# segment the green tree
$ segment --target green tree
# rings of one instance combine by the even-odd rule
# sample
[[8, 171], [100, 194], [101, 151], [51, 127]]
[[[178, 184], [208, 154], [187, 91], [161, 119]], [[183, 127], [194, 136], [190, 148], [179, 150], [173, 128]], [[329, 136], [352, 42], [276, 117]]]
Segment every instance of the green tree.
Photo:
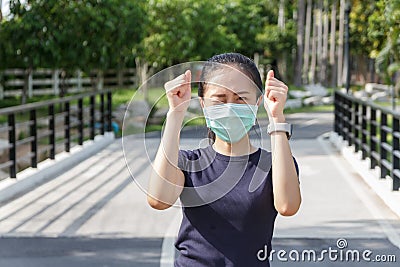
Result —
[[351, 49], [353, 54], [369, 56], [374, 59], [377, 55], [377, 51], [381, 50], [383, 46], [385, 32], [387, 28], [383, 20], [383, 16], [380, 1], [370, 0], [354, 0], [352, 6], [350, 16], [350, 41]]
[[11, 4], [12, 18], [8, 21], [4, 21], [1, 26], [0, 37], [0, 43], [4, 56], [0, 67], [7, 68], [11, 67], [32, 68], [40, 67], [74, 69], [79, 68], [85, 70], [121, 67], [133, 57], [132, 52], [143, 37], [143, 29], [146, 17], [144, 11], [144, 0], [135, 1], [113, 0], [85, 0], [79, 1], [57, 0], [28, 0], [26, 5], [21, 5], [19, 0], [13, 0]]
[[[264, 57], [263, 64], [271, 64], [274, 69], [280, 64], [281, 68], [277, 74], [280, 79], [285, 78], [285, 80], [290, 81], [293, 75], [292, 74], [294, 71], [292, 62], [293, 58], [292, 54], [296, 45], [296, 23], [292, 15], [295, 7], [295, 3], [288, 1], [284, 7], [283, 14], [284, 26], [278, 24], [278, 8], [280, 1], [274, 0], [272, 1], [265, 1], [262, 7], [261, 16], [263, 19], [263, 28], [256, 36], [256, 44], [259, 50], [263, 53]], [[280, 77], [280, 75], [284, 75], [284, 77]]]
[[[392, 83], [392, 79], [395, 78], [395, 74], [400, 71], [400, 0], [379, 0], [377, 4], [379, 8], [377, 11], [377, 15], [371, 20], [371, 24], [378, 23], [385, 26], [384, 30], [373, 27], [374, 31], [371, 31], [371, 35], [379, 33], [383, 35], [384, 37], [383, 47], [378, 51], [376, 51], [376, 63], [377, 69], [385, 79], [387, 83]], [[400, 90], [400, 78], [397, 74], [397, 80], [393, 81], [397, 90]], [[379, 18], [378, 14], [382, 14]]]
[[222, 22], [227, 28], [229, 32], [235, 34], [240, 44], [236, 49], [236, 51], [253, 58], [254, 53], [263, 53], [263, 47], [259, 46], [256, 41], [257, 35], [263, 31], [263, 28], [266, 18], [263, 13], [264, 9], [264, 5], [260, 1], [254, 0], [238, 0], [234, 1], [227, 1], [224, 8], [224, 18]]
[[208, 0], [201, 1], [191, 0], [154, 0], [149, 2], [148, 11], [149, 22], [147, 36], [142, 44], [144, 56], [148, 62], [158, 67], [163, 67], [186, 61], [195, 60], [203, 60], [217, 53], [235, 50], [240, 45], [235, 34], [230, 32], [224, 24], [225, 17], [228, 15], [224, 3]]

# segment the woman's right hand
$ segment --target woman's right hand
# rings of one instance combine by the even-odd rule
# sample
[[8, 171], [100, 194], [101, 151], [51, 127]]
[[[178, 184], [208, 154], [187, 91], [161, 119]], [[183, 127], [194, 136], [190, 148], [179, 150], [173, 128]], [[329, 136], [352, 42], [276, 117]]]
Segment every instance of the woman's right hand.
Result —
[[166, 83], [165, 83], [164, 87], [166, 91], [166, 94], [169, 104], [170, 111], [186, 111], [189, 105], [189, 102], [191, 98], [191, 71], [187, 70], [185, 73]]

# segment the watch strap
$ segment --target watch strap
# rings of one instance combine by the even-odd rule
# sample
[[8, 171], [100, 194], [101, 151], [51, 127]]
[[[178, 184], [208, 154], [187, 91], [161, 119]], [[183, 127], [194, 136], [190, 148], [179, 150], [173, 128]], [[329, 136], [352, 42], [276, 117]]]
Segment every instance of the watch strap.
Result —
[[291, 138], [293, 125], [288, 123], [270, 123], [267, 128], [267, 132], [270, 136], [273, 132], [286, 132], [287, 138], [289, 139]]

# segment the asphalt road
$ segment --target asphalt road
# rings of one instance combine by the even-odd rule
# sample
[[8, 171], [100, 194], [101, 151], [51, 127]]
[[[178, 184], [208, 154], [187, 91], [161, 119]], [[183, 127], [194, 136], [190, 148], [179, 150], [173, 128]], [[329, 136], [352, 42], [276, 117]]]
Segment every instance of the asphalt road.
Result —
[[[134, 186], [125, 182], [127, 171], [123, 169], [123, 163], [114, 170], [104, 163], [121, 162], [120, 147], [114, 145], [96, 159], [92, 159], [74, 169], [75, 177], [60, 177], [62, 182], [41, 191], [46, 193], [29, 196], [16, 200], [5, 207], [0, 207], [0, 217], [9, 212], [10, 216], [0, 220], [0, 267], [63, 267], [78, 266], [87, 267], [102, 266], [159, 267], [163, 240], [162, 236], [165, 226], [155, 224], [170, 220], [166, 214], [157, 214], [144, 206], [142, 194], [130, 202], [128, 196], [137, 194]], [[319, 147], [311, 149], [312, 144], [319, 145], [313, 140], [322, 134], [332, 130], [333, 116], [329, 113], [316, 113], [308, 114], [300, 113], [288, 116], [287, 120], [294, 125], [293, 140], [300, 140], [293, 143], [299, 160], [303, 162], [301, 172], [305, 175], [301, 183], [305, 186], [304, 203], [305, 208], [302, 214], [290, 221], [280, 221], [276, 236], [273, 240], [274, 255], [270, 266], [333, 266], [398, 266], [400, 259], [400, 250], [387, 239], [378, 225], [379, 219], [371, 219], [364, 205], [353, 194], [344, 181], [332, 179], [336, 174], [329, 173], [324, 177], [317, 176], [310, 167], [317, 160], [324, 162], [323, 171], [328, 170], [331, 163], [327, 162]], [[356, 250], [360, 253], [366, 250], [371, 250], [370, 262], [353, 260], [329, 259], [326, 253], [323, 261], [303, 260], [295, 261], [288, 256], [296, 257], [295, 250], [301, 256], [304, 251], [315, 251], [317, 259], [324, 249], [337, 249], [337, 239], [337, 237], [346, 237], [347, 246], [341, 251]], [[205, 127], [189, 127], [182, 132], [182, 138], [204, 138], [206, 134]], [[45, 234], [48, 228], [54, 225], [53, 231], [73, 234], [69, 235]], [[65, 193], [68, 188], [69, 195], [62, 199], [58, 193], [54, 196], [49, 195], [51, 191]], [[374, 262], [377, 255], [396, 262]], [[90, 191], [98, 185], [105, 185], [97, 191], [105, 193], [95, 197], [98, 192]], [[323, 201], [329, 198], [331, 209], [324, 208]], [[92, 206], [83, 215], [75, 214], [88, 206]], [[95, 235], [96, 230], [101, 234], [109, 230], [107, 237]], [[154, 233], [155, 237], [141, 236], [143, 232]], [[266, 128], [266, 121], [260, 121], [261, 131]], [[115, 189], [109, 187], [122, 181]], [[67, 221], [74, 216], [77, 217], [76, 221]], [[148, 138], [160, 136], [151, 133]], [[52, 199], [59, 199], [55, 206]], [[8, 227], [12, 232], [2, 231]], [[79, 193], [72, 199], [74, 191]], [[102, 167], [107, 170], [95, 170]], [[257, 131], [252, 136], [257, 138]], [[111, 184], [107, 182], [116, 178]], [[68, 215], [71, 210], [76, 213]], [[46, 218], [50, 222], [43, 222]], [[292, 235], [285, 238], [285, 234]], [[125, 205], [129, 202], [130, 208]], [[342, 221], [337, 220], [341, 216]]]
[[[133, 238], [113, 239], [91, 238], [47, 238], [43, 237], [29, 238], [0, 238], [0, 267], [45, 267], [49, 266], [66, 267], [76, 266], [89, 267], [108, 267], [112, 266], [119, 267], [159, 267], [162, 238]], [[400, 250], [393, 246], [387, 239], [348, 239], [348, 248], [342, 249], [344, 257], [340, 258], [339, 250], [334, 239], [280, 238], [273, 238], [273, 248], [276, 252], [272, 254], [271, 266], [275, 267], [288, 266], [304, 267], [311, 266], [338, 267], [350, 266], [355, 267], [368, 266], [397, 267], [400, 260]], [[390, 262], [374, 262], [376, 255], [384, 257]], [[322, 249], [329, 250], [330, 246], [333, 252], [330, 259], [328, 253], [321, 254]], [[366, 250], [372, 251], [371, 255], [363, 259], [361, 254]], [[356, 250], [360, 258], [345, 251]], [[315, 251], [315, 257], [310, 256], [303, 251]], [[298, 259], [292, 251], [298, 251], [299, 255]], [[278, 251], [286, 251], [284, 254]]]

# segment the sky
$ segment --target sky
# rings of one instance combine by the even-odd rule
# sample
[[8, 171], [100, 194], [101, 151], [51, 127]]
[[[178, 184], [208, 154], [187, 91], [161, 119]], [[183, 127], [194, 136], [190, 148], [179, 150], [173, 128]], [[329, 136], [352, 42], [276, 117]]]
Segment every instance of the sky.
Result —
[[9, 12], [9, 1], [7, 0], [2, 0], [2, 6], [1, 8], [3, 16], [6, 16], [4, 17], [8, 16]]
[[[6, 17], [9, 15], [9, 4], [10, 0], [2, 0], [2, 6], [1, 8], [3, 16]], [[24, 3], [25, 1], [26, 0], [21, 0], [21, 3]]]

